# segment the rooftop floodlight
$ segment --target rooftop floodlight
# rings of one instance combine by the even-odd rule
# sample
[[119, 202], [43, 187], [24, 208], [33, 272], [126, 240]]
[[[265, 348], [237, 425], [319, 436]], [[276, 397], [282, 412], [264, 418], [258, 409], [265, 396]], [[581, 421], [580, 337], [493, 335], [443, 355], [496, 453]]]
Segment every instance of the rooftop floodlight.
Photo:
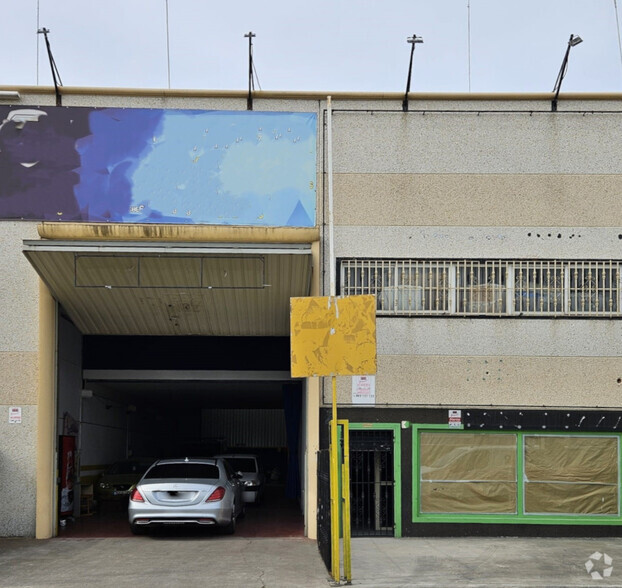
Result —
[[5, 100], [20, 100], [21, 97], [19, 91], [4, 90], [0, 90], [0, 99]]
[[412, 45], [410, 56], [408, 75], [405, 95], [403, 100], [402, 107], [404, 112], [408, 111], [408, 98], [410, 90], [411, 82], [413, 60], [414, 52], [416, 44], [423, 43], [423, 38], [413, 34], [413, 36], [407, 38], [407, 42]]
[[18, 109], [16, 110], [12, 110], [8, 113], [6, 118], [0, 123], [0, 129], [9, 122], [14, 121], [16, 129], [22, 129], [27, 122], [38, 122], [41, 116], [47, 116], [47, 113], [41, 110], [31, 109]]
[[580, 36], [575, 36], [571, 34], [567, 46], [560, 70], [557, 77], [553, 90], [554, 96], [551, 107], [552, 112], [557, 111], [557, 104], [562, 82], [566, 74], [568, 66], [569, 53], [571, 48], [583, 42]]

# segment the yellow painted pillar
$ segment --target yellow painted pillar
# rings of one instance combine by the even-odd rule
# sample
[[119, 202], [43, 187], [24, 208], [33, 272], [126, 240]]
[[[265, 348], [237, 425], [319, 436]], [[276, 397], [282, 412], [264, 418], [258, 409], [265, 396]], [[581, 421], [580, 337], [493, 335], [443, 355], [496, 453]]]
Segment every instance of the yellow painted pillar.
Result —
[[39, 329], [38, 352], [38, 391], [37, 424], [36, 525], [36, 538], [41, 539], [51, 538], [56, 534], [55, 521], [55, 478], [56, 464], [55, 453], [56, 373], [56, 304], [46, 286], [40, 281], [39, 290]]

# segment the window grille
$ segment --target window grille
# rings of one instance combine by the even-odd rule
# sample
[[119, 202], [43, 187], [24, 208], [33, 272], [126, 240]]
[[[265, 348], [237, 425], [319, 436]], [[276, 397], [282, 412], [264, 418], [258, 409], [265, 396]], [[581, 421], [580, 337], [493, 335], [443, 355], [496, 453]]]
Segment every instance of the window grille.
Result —
[[516, 262], [510, 266], [514, 277], [514, 312], [525, 314], [559, 314], [564, 312], [564, 273], [562, 264], [549, 261], [528, 261], [524, 262]]
[[454, 302], [455, 266], [443, 261], [433, 261], [421, 262], [413, 260], [348, 260], [341, 263], [341, 290], [344, 295], [371, 294], [377, 297], [377, 309], [380, 314], [409, 314], [446, 313], [453, 310]]
[[570, 314], [617, 313], [618, 309], [619, 287], [619, 265], [612, 262], [597, 265], [584, 262], [569, 263], [569, 310]]
[[458, 295], [459, 305], [458, 312], [466, 314], [495, 314], [506, 313], [506, 268], [503, 262], [497, 261], [480, 262], [476, 261], [457, 262], [458, 268]]
[[376, 296], [378, 316], [450, 315], [473, 316], [620, 316], [621, 302], [620, 261], [501, 260], [426, 260], [404, 259], [345, 259], [340, 261], [340, 294], [345, 295], [370, 294]]

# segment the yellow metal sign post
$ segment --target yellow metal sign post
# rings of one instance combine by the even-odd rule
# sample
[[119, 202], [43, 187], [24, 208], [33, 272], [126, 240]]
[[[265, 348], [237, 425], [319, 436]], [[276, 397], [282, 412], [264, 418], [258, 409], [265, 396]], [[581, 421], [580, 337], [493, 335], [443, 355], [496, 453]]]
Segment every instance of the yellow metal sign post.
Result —
[[340, 582], [339, 513], [343, 509], [344, 563], [344, 576], [347, 582], [351, 582], [349, 495], [349, 453], [345, 441], [348, 437], [344, 426], [344, 463], [347, 455], [348, 464], [343, 464], [342, 472], [344, 508], [340, 509], [339, 484], [337, 398], [336, 376], [371, 375], [376, 373], [376, 301], [374, 295], [346, 296], [291, 298], [291, 376], [298, 377], [331, 376], [332, 384], [332, 417], [330, 431], [331, 538], [331, 574], [336, 582]]
[[343, 426], [343, 441], [344, 447], [342, 469], [342, 497], [343, 547], [344, 577], [349, 584], [351, 581], [351, 543], [350, 498], [350, 472], [349, 449], [349, 420], [338, 420], [337, 423]]

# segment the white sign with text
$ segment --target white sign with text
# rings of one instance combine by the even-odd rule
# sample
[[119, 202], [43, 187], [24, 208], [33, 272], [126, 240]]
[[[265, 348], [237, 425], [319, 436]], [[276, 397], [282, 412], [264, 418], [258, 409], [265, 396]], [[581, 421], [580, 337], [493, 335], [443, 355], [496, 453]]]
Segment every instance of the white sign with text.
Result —
[[375, 404], [375, 376], [371, 375], [364, 376], [352, 376], [352, 404]]
[[22, 408], [20, 407], [13, 406], [9, 408], [9, 424], [22, 424]]

